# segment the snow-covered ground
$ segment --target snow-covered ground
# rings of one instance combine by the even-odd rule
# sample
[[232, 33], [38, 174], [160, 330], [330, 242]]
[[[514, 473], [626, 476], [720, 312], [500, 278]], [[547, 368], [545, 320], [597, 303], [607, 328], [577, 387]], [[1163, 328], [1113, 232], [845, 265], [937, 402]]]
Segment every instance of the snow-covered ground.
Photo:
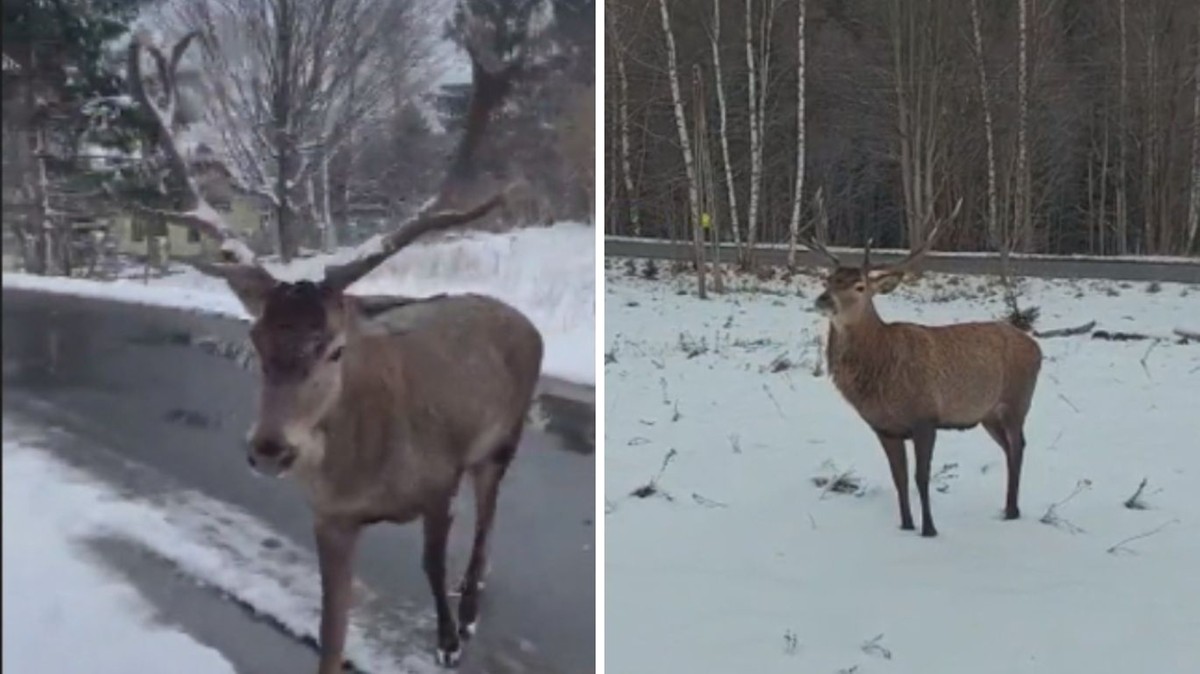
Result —
[[[1078, 337], [1039, 340], [1046, 357], [1029, 421], [1019, 521], [1000, 520], [1006, 478], [1001, 451], [982, 430], [939, 433], [934, 457], [936, 540], [899, 530], [894, 490], [878, 441], [824, 376], [813, 376], [824, 321], [811, 308], [819, 284], [808, 276], [698, 301], [691, 280], [631, 278], [622, 260], [606, 272], [606, 666], [623, 674], [674, 672], [994, 674], [1192, 672], [1200, 652], [1200, 585], [1195, 576], [1200, 563], [1200, 345], [1141, 341], [1117, 342]], [[1023, 284], [1024, 302], [1041, 307], [1040, 330], [1098, 321], [1098, 329], [1169, 336], [1175, 327], [1200, 330], [1200, 286], [1030, 280]], [[876, 301], [884, 319], [938, 323], [998, 317], [1004, 310], [986, 278], [931, 276]], [[859, 494], [827, 493], [812, 480], [849, 471], [862, 482]], [[1145, 477], [1144, 510], [1123, 506]]]
[[[424, 296], [447, 292], [479, 292], [507, 301], [527, 314], [543, 334], [547, 346], [543, 369], [546, 374], [579, 383], [595, 384], [595, 230], [587, 224], [561, 223], [545, 228], [530, 228], [502, 234], [480, 233], [408, 247], [352, 287], [351, 292], [365, 294], [395, 294]], [[131, 279], [108, 282], [3, 273], [4, 287], [42, 290], [160, 306], [181, 307], [246, 318], [246, 314], [223, 281], [200, 274], [190, 267], [179, 266], [172, 275], [149, 280]], [[355, 253], [354, 249], [345, 249], [335, 254], [310, 257], [287, 266], [267, 264], [279, 277], [290, 280], [318, 277], [325, 265], [344, 260]]]
[[151, 609], [132, 589], [87, 558], [76, 540], [95, 524], [90, 513], [111, 497], [94, 485], [80, 482], [48, 457], [6, 438], [3, 447], [3, 667], [5, 671], [66, 674], [86, 669], [97, 674], [117, 674], [143, 670], [148, 663], [172, 663], [173, 671], [196, 674], [233, 674], [234, 668], [218, 653], [194, 640], [188, 635], [154, 623]]
[[[152, 499], [133, 497], [58, 459], [48, 449], [67, 437], [64, 432], [36, 427], [31, 420], [6, 414], [3, 429], [3, 671], [55, 674], [169, 671], [184, 674], [231, 674], [235, 669], [217, 652], [181, 632], [155, 622], [154, 611], [134, 590], [86, 551], [85, 541], [95, 537], [114, 537], [136, 545], [198, 583], [252, 608], [298, 639], [316, 639], [321, 599], [314, 556], [243, 512], [195, 492], [166, 488], [160, 475], [152, 480], [165, 491]], [[415, 618], [390, 614], [387, 621], [367, 625], [367, 607], [353, 615], [346, 655], [368, 671], [391, 674], [437, 671], [430, 656], [396, 654], [426, 651], [397, 630]], [[361, 585], [359, 602], [369, 607], [374, 595]]]

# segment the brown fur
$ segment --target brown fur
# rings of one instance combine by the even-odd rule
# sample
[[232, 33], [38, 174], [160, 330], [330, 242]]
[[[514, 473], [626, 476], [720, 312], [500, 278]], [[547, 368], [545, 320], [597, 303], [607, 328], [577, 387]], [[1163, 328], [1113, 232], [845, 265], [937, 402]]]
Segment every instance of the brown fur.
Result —
[[[303, 282], [235, 286], [246, 307], [258, 309], [251, 336], [263, 366], [259, 419], [250, 435], [250, 462], [267, 474], [289, 473], [303, 485], [314, 511], [323, 586], [321, 673], [339, 672], [349, 610], [353, 552], [360, 527], [380, 521], [405, 523], [422, 518], [425, 531], [425, 565], [438, 613], [438, 657], [446, 665], [457, 662], [460, 639], [470, 635], [478, 614], [478, 600], [499, 485], [514, 455], [539, 379], [544, 346], [540, 334], [523, 314], [498, 300], [478, 295], [440, 296], [423, 300], [369, 298], [360, 300], [321, 285]], [[473, 478], [477, 507], [475, 544], [462, 585], [458, 626], [450, 613], [445, 584], [445, 548], [452, 517], [449, 508], [465, 472]]]
[[937, 535], [929, 507], [928, 484], [934, 438], [938, 429], [967, 429], [981, 424], [1006, 453], [1009, 472], [1006, 518], [1019, 517], [1018, 492], [1024, 445], [1023, 424], [1031, 404], [1043, 354], [1035, 340], [1006, 322], [974, 322], [943, 326], [884, 322], [876, 312], [872, 299], [877, 292], [891, 292], [903, 271], [895, 268], [878, 270], [839, 267], [826, 279], [826, 291], [816, 300], [817, 308], [832, 314], [826, 352], [831, 376], [840, 393], [877, 434], [887, 454], [898, 493], [903, 528], [913, 528], [907, 493], [907, 466], [903, 440], [913, 440], [917, 460], [916, 479], [922, 502], [923, 536]]

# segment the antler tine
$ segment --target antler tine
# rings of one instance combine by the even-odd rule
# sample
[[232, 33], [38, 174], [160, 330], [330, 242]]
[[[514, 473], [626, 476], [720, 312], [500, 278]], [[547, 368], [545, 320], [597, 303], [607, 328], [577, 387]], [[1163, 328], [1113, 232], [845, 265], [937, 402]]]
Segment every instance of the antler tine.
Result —
[[455, 211], [425, 212], [410, 220], [384, 237], [378, 250], [343, 264], [326, 266], [322, 284], [342, 291], [369, 273], [393, 255], [426, 234], [449, 229], [477, 220], [491, 211], [505, 200], [505, 195], [502, 191], [485, 202], [467, 211]]
[[[928, 253], [941, 230], [943, 224], [956, 218], [962, 206], [963, 200], [959, 198], [951, 214], [944, 220], [936, 222], [928, 232], [923, 242], [911, 251], [909, 255], [899, 262], [880, 270], [889, 272], [900, 271], [905, 269]], [[932, 212], [926, 217], [926, 223], [932, 220]]]
[[840, 260], [821, 243], [812, 238], [801, 236], [797, 238], [800, 243], [812, 251], [820, 254], [826, 258], [835, 268], [841, 266]]
[[[806, 237], [798, 237], [799, 242], [807, 248], [824, 256], [836, 268], [841, 266], [841, 262], [838, 257], [829, 251], [824, 244], [818, 241], [814, 238]], [[816, 202], [817, 212], [816, 217], [821, 218], [825, 226], [823, 230], [828, 232], [828, 216], [825, 206], [823, 196], [823, 186], [818, 188], [814, 196], [814, 201]], [[816, 229], [815, 224], [810, 224], [809, 228]]]
[[[187, 211], [172, 211], [150, 208], [131, 202], [133, 208], [145, 214], [170, 220], [188, 227], [218, 242], [227, 264], [198, 267], [210, 274], [224, 277], [229, 264], [251, 267], [260, 267], [256, 255], [202, 195], [190, 171], [187, 160], [175, 137], [174, 116], [178, 94], [175, 74], [184, 53], [198, 33], [193, 31], [172, 46], [170, 58], [166, 57], [162, 49], [152, 43], [147, 34], [140, 32], [131, 40], [128, 49], [128, 70], [131, 93], [136, 102], [147, 111], [157, 127], [160, 146], [167, 160], [168, 169], [184, 187], [190, 204]], [[142, 69], [142, 49], [150, 53], [158, 70], [165, 91], [166, 109], [154, 102], [146, 90]]]

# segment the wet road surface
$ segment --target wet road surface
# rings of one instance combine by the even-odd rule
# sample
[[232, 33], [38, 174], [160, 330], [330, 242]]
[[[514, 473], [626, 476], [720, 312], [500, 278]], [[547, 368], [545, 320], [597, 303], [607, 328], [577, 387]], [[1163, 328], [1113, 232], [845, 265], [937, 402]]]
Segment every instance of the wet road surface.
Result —
[[[54, 447], [55, 453], [124, 489], [139, 493], [177, 484], [247, 511], [292, 543], [312, 552], [310, 514], [295, 484], [253, 476], [247, 467], [241, 442], [252, 418], [255, 380], [243, 323], [226, 319], [104, 301], [9, 290], [3, 291], [3, 372], [5, 409], [42, 424], [64, 428], [77, 440]], [[558, 382], [547, 405], [551, 433], [528, 432], [502, 490], [479, 634], [466, 646], [460, 672], [574, 674], [594, 671], [594, 471], [591, 400]], [[305, 672], [316, 668], [312, 646], [278, 628], [269, 615], [255, 615], [255, 608], [206, 590], [154, 555], [122, 540], [94, 540], [95, 552], [139, 588], [163, 618], [223, 653], [241, 673]], [[396, 611], [420, 614], [411, 647], [433, 650], [432, 603], [420, 565], [420, 526], [380, 525], [366, 529], [356, 562], [357, 577]], [[468, 496], [460, 504], [451, 549], [452, 569], [460, 569], [467, 556], [473, 507]]]

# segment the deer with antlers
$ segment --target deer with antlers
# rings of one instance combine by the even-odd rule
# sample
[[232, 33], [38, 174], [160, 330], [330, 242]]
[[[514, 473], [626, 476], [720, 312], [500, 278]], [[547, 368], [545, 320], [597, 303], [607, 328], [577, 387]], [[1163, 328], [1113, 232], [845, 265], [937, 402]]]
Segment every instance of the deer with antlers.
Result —
[[[436, 659], [449, 667], [459, 662], [460, 641], [474, 633], [500, 483], [515, 455], [540, 376], [544, 342], [535, 326], [520, 311], [495, 299], [477, 295], [437, 296], [423, 300], [355, 297], [345, 291], [396, 252], [422, 236], [477, 220], [503, 201], [499, 195], [468, 211], [424, 213], [383, 238], [377, 250], [344, 264], [327, 267], [321, 281], [282, 282], [273, 277], [198, 190], [174, 135], [175, 71], [194, 33], [175, 44], [168, 54], [139, 34], [129, 46], [129, 69], [134, 98], [152, 115], [166, 161], [192, 204], [187, 212], [152, 211], [197, 230], [219, 242], [225, 261], [201, 265], [202, 270], [225, 279], [254, 321], [249, 335], [261, 366], [258, 414], [247, 439], [247, 461], [261, 474], [295, 477], [312, 506], [322, 590], [319, 673], [340, 673], [352, 599], [352, 559], [361, 528], [377, 522], [406, 523], [421, 519], [424, 531], [423, 566], [434, 597], [437, 621]], [[451, 611], [446, 586], [446, 556], [452, 503], [464, 473], [472, 480], [476, 506], [474, 545], [461, 583], [457, 622]], [[149, 96], [140, 70], [143, 51], [153, 57], [163, 89], [157, 102]]]
[[[940, 326], [884, 321], [874, 308], [874, 296], [894, 291], [907, 270], [930, 250], [942, 223], [927, 227], [928, 235], [904, 260], [889, 266], [871, 266], [869, 240], [866, 246], [861, 267], [846, 266], [823, 245], [809, 238], [804, 245], [826, 257], [833, 267], [824, 282], [825, 290], [815, 301], [816, 308], [831, 319], [826, 352], [834, 385], [878, 436], [888, 460], [899, 501], [901, 529], [914, 530], [909, 500], [905, 440], [914, 442], [915, 476], [922, 512], [922, 536], [937, 536], [930, 508], [929, 483], [935, 436], [939, 429], [965, 430], [981, 424], [1005, 453], [1008, 473], [1005, 519], [1019, 518], [1018, 495], [1025, 440], [1023, 425], [1029, 410], [1041, 365], [1042, 353], [1035, 340], [1007, 322], [974, 322]], [[954, 219], [962, 205], [960, 199], [949, 219]]]

